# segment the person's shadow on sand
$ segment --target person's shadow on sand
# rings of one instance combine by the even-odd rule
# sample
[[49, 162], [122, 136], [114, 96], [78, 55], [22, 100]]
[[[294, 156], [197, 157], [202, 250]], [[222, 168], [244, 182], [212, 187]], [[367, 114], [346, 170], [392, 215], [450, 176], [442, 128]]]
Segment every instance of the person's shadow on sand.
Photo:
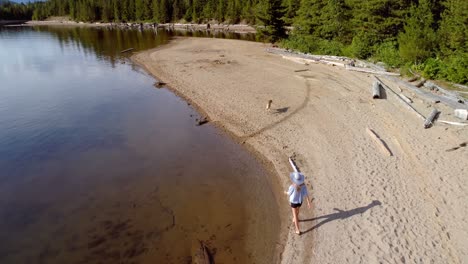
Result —
[[341, 210], [336, 208], [333, 209], [338, 212], [334, 213], [313, 218], [309, 219], [300, 220], [301, 222], [316, 221], [314, 220], [324, 219], [324, 220], [318, 223], [309, 229], [303, 232], [303, 234], [307, 233], [315, 229], [316, 229], [325, 224], [332, 221], [341, 219], [342, 220], [348, 218], [357, 214], [361, 214], [365, 212], [375, 206], [381, 205], [381, 202], [377, 200], [373, 200], [369, 205], [362, 207], [360, 207], [346, 211]]

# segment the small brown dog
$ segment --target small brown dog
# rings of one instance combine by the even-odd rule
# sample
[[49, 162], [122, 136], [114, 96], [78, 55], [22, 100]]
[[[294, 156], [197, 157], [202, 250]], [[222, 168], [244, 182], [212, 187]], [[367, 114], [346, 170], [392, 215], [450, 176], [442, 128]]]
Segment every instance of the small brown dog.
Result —
[[266, 106], [266, 110], [269, 110], [271, 107], [271, 105], [273, 101], [271, 100], [269, 100]]

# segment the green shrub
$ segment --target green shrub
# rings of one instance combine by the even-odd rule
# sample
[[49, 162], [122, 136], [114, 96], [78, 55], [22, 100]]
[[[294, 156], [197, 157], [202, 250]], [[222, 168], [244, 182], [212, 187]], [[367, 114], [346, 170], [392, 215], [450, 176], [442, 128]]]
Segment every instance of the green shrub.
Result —
[[428, 79], [445, 78], [446, 69], [446, 65], [438, 58], [430, 58], [425, 61], [422, 71], [423, 76]]
[[464, 84], [468, 83], [468, 53], [462, 53], [460, 52], [453, 55], [446, 60], [446, 67], [445, 71], [446, 79], [452, 82], [463, 84]]
[[353, 57], [355, 57], [361, 59], [365, 59], [369, 57], [374, 53], [375, 48], [374, 44], [378, 41], [376, 39], [373, 35], [363, 31], [361, 31], [354, 36], [352, 41], [351, 46], [348, 47], [345, 53], [347, 53]]
[[394, 41], [389, 41], [391, 42], [385, 42], [379, 45], [376, 50], [374, 57], [375, 60], [384, 62], [387, 66], [394, 68], [398, 67], [404, 64], [399, 54], [399, 52], [396, 46], [398, 44]]
[[319, 44], [318, 46], [319, 39], [310, 35], [306, 35], [294, 34], [295, 35], [290, 35], [289, 38], [285, 39], [280, 42], [280, 46], [284, 48], [293, 49], [291, 50], [296, 50], [307, 53], [311, 53], [315, 52], [318, 48]]
[[302, 52], [318, 54], [325, 55], [342, 55], [343, 53], [344, 45], [337, 41], [321, 39], [310, 35], [292, 35], [287, 39], [283, 40], [280, 44], [283, 48], [287, 48], [300, 51]]

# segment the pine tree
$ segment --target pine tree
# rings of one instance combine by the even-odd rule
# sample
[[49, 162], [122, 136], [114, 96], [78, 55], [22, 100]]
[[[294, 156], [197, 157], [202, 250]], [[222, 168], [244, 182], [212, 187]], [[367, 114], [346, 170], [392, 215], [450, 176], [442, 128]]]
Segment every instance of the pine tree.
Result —
[[442, 54], [446, 55], [450, 55], [457, 51], [460, 52], [468, 52], [468, 2], [465, 0], [448, 0], [444, 2], [446, 9], [442, 14], [441, 17], [442, 18], [438, 34], [440, 38], [439, 42]]
[[135, 19], [139, 21], [144, 20], [144, 5], [143, 0], [135, 0]]
[[257, 17], [260, 22], [264, 25], [264, 28], [259, 29], [258, 32], [260, 36], [264, 36], [266, 40], [273, 43], [277, 41], [282, 38], [286, 37], [286, 32], [284, 26], [285, 24], [282, 18], [284, 14], [284, 10], [282, 6], [281, 0], [263, 0], [259, 6]]
[[400, 55], [404, 60], [415, 63], [420, 63], [434, 54], [435, 42], [435, 33], [432, 28], [433, 20], [433, 16], [431, 10], [431, 6], [429, 0], [420, 0], [418, 6], [413, 5], [410, 10], [410, 14], [404, 27], [404, 32], [400, 33], [398, 37], [399, 48], [400, 50]]
[[294, 20], [294, 24], [296, 28], [295, 33], [309, 35], [318, 36], [319, 32], [318, 28], [322, 25], [321, 17], [322, 11], [326, 5], [326, 1], [322, 0], [301, 0], [301, 4], [299, 9], [298, 14]]

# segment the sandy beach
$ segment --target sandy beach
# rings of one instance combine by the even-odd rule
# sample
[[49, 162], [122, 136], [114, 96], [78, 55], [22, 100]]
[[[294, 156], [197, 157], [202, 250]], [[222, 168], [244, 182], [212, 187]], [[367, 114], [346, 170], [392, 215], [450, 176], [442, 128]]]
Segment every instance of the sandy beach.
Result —
[[[371, 90], [373, 76], [367, 73], [351, 72], [342, 68], [316, 64], [302, 65], [265, 51], [266, 44], [232, 40], [193, 38], [177, 38], [168, 45], [133, 55], [134, 60], [209, 117], [210, 122], [225, 130], [242, 144], [256, 152], [274, 172], [271, 181], [277, 193], [277, 201], [282, 213], [281, 248], [277, 250], [282, 263], [468, 263], [468, 147], [459, 147], [461, 143], [468, 142], [468, 128], [436, 124], [431, 129], [424, 129], [423, 122], [389, 94], [378, 100], [372, 99]], [[288, 156], [293, 156], [306, 179], [313, 201], [312, 211], [303, 206], [300, 214], [302, 235], [295, 235], [287, 199], [282, 193], [290, 185]], [[441, 104], [434, 105], [414, 95], [414, 107], [427, 116], [434, 106], [442, 111], [440, 119], [453, 120], [453, 110]], [[388, 146], [392, 156], [385, 155], [366, 131], [370, 127]], [[389, 86], [397, 90], [398, 84], [382, 79]], [[264, 109], [269, 100], [273, 101], [270, 111]]]

